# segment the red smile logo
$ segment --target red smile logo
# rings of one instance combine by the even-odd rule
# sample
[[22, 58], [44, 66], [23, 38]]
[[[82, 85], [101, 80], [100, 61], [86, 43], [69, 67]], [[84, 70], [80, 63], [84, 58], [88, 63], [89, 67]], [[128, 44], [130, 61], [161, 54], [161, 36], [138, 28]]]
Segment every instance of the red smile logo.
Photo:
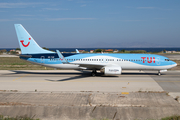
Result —
[[61, 62], [63, 59], [60, 58]]
[[[19, 41], [21, 42], [24, 47], [28, 47], [30, 43], [29, 41], [28, 44], [25, 45], [24, 42], [24, 40]], [[28, 39], [31, 40], [31, 38]]]

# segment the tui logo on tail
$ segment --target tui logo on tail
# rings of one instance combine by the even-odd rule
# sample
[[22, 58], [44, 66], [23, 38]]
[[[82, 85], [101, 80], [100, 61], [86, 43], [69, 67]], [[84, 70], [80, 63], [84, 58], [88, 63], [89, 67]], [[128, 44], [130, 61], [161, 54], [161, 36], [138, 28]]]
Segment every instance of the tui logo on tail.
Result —
[[60, 58], [61, 61], [64, 59]]
[[[28, 44], [25, 45], [24, 42], [24, 40], [19, 41], [21, 42], [24, 47], [28, 47], [30, 43], [29, 41]], [[28, 39], [31, 40], [31, 38]]]

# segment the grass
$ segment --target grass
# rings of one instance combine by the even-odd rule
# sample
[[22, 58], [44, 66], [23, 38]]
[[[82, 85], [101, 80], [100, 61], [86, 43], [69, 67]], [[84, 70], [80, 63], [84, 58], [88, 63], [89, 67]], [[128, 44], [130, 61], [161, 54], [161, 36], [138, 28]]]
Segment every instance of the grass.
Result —
[[28, 62], [17, 57], [0, 57], [0, 70], [54, 70], [54, 68], [51, 68], [38, 65], [32, 64]]
[[163, 118], [160, 119], [162, 120], [180, 120], [180, 116], [177, 116], [176, 115], [172, 116]]
[[106, 118], [101, 118], [103, 119], [91, 119], [94, 120], [110, 120]]
[[0, 65], [30, 65], [32, 64], [28, 62], [20, 59], [19, 57], [0, 57]]
[[5, 117], [2, 115], [0, 115], [0, 120], [39, 120], [41, 119], [37, 119], [26, 117], [28, 116], [20, 117], [22, 116], [12, 117], [8, 117], [10, 116]]
[[[3, 115], [0, 115], [0, 120], [41, 120], [39, 119], [34, 119], [32, 116], [32, 118], [25, 116], [9, 117], [9, 116], [4, 117]], [[174, 115], [172, 116], [159, 119], [161, 120], [180, 120], [180, 116], [176, 115]], [[102, 118], [100, 119], [91, 119], [94, 120], [110, 120], [106, 118]], [[151, 120], [155, 120], [153, 119], [148, 119]]]
[[[175, 115], [173, 116], [162, 118], [159, 120], [180, 120], [180, 116]], [[102, 118], [104, 119], [91, 119], [94, 120], [110, 120], [106, 118]], [[156, 120], [154, 119], [146, 119], [149, 120]], [[136, 119], [135, 118], [135, 120], [136, 120]], [[138, 119], [137, 118], [137, 120], [138, 120]]]

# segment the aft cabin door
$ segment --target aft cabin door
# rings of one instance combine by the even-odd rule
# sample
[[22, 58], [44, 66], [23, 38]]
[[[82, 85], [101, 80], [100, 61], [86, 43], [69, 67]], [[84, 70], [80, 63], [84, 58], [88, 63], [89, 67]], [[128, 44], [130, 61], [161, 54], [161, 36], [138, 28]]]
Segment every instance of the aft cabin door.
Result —
[[43, 56], [41, 56], [41, 62], [43, 65], [45, 61], [45, 57]]
[[156, 60], [156, 64], [159, 65], [160, 65], [161, 62], [160, 57], [157, 57]]

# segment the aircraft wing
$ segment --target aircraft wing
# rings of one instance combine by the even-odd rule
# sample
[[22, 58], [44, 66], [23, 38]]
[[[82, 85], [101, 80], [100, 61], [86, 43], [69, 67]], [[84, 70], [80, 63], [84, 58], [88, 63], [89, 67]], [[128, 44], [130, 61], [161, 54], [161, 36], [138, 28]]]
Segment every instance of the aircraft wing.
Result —
[[85, 63], [69, 63], [72, 64], [79, 65], [79, 67], [84, 67], [88, 69], [100, 69], [105, 66], [108, 66], [104, 64], [99, 64]]
[[103, 64], [89, 63], [83, 63], [73, 62], [69, 63], [60, 52], [61, 51], [57, 50], [56, 51], [63, 64], [70, 64], [79, 65], [79, 67], [84, 67], [88, 69], [100, 69], [105, 66], [107, 66], [107, 64]]

